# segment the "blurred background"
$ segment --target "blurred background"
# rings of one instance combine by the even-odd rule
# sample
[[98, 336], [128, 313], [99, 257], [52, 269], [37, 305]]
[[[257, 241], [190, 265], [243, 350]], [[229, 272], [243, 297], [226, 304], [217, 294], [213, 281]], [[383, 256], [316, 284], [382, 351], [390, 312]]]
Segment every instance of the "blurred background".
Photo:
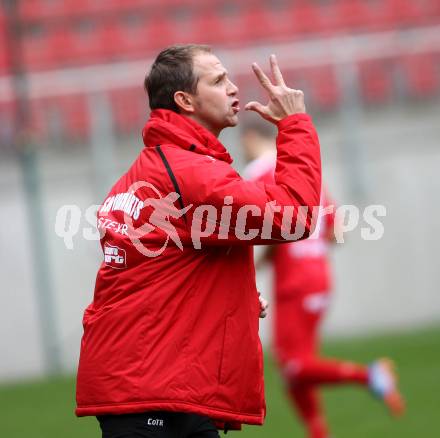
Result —
[[[19, 411], [33, 417], [33, 437], [69, 436], [98, 436], [93, 419], [77, 420], [73, 417], [74, 383], [71, 377], [77, 366], [83, 310], [92, 299], [96, 272], [102, 258], [89, 206], [100, 203], [114, 181], [126, 170], [142, 148], [141, 130], [149, 114], [147, 98], [142, 87], [144, 77], [156, 54], [167, 45], [188, 42], [211, 44], [239, 88], [242, 105], [249, 100], [266, 100], [249, 67], [255, 61], [268, 70], [268, 55], [275, 52], [288, 85], [304, 90], [307, 107], [320, 133], [325, 181], [337, 204], [354, 204], [361, 209], [372, 203], [386, 206], [384, 238], [376, 241], [362, 241], [359, 227], [346, 234], [346, 242], [335, 247], [333, 258], [336, 292], [324, 329], [328, 351], [368, 362], [379, 354], [396, 355], [402, 366], [402, 382], [408, 381], [407, 397], [414, 400], [412, 414], [399, 426], [363, 414], [371, 402], [348, 390], [329, 395], [330, 420], [336, 425], [336, 436], [410, 436], [424, 429], [426, 437], [439, 436], [440, 428], [433, 406], [439, 407], [440, 373], [439, 217], [440, 213], [440, 2], [436, 0], [273, 0], [211, 1], [147, 0], [3, 0], [0, 7], [0, 270], [2, 297], [0, 312], [0, 417], [8, 437], [27, 435], [18, 429], [27, 425], [11, 414]], [[302, 435], [283, 397], [270, 357], [271, 315], [261, 324], [261, 334], [267, 353], [268, 427], [250, 431], [263, 437], [277, 425], [284, 434]], [[240, 130], [236, 128], [225, 131], [221, 138], [234, 157], [234, 165], [240, 172], [245, 164], [240, 144]], [[268, 269], [258, 274], [259, 289], [270, 297], [272, 272]]]

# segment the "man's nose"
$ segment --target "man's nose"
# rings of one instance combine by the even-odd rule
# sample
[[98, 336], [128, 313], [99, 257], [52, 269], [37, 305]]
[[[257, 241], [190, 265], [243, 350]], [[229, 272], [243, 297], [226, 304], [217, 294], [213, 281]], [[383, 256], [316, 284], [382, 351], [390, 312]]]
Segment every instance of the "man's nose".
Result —
[[237, 94], [239, 90], [237, 86], [231, 81], [229, 79], [228, 90], [228, 95], [235, 95]]

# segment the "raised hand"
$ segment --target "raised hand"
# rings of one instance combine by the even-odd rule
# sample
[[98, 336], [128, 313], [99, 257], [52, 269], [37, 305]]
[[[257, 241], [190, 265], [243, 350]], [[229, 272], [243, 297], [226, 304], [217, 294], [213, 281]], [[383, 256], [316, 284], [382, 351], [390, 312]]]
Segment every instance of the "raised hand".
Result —
[[281, 120], [290, 115], [300, 113], [306, 113], [304, 102], [304, 93], [300, 90], [292, 89], [286, 86], [281, 72], [278, 65], [275, 55], [270, 55], [270, 65], [274, 83], [273, 84], [266, 75], [256, 63], [252, 63], [252, 68], [259, 81], [263, 87], [268, 93], [269, 97], [269, 102], [265, 105], [255, 101], [251, 101], [245, 105], [245, 109], [257, 112], [265, 119], [272, 123], [276, 123]]

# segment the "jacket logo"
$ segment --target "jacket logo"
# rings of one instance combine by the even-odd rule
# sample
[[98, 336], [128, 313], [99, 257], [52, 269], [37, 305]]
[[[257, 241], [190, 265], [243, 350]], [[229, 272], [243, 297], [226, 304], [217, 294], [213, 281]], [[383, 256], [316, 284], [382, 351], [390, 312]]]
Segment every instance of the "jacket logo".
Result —
[[[152, 190], [156, 196], [144, 199], [143, 202], [143, 207], [151, 207], [151, 212], [148, 220], [145, 220], [143, 224], [137, 228], [134, 227], [131, 217], [124, 217], [129, 230], [128, 236], [136, 248], [140, 253], [149, 257], [155, 257], [160, 255], [167, 247], [169, 240], [172, 240], [179, 249], [183, 251], [183, 245], [176, 229], [170, 219], [177, 219], [185, 215], [186, 212], [192, 208], [193, 203], [179, 210], [174, 203], [182, 196], [176, 192], [171, 192], [163, 197], [161, 193], [152, 183], [141, 181], [133, 184], [129, 189], [133, 192], [142, 188], [148, 188]], [[144, 245], [140, 239], [153, 231], [157, 231], [165, 236], [165, 240], [161, 247], [157, 249], [149, 249]]]
[[104, 249], [104, 261], [106, 265], [116, 269], [123, 269], [127, 267], [126, 262], [126, 251], [116, 246], [113, 246], [105, 242]]
[[163, 427], [164, 423], [164, 421], [163, 419], [155, 418], [148, 418], [147, 423], [147, 425], [152, 426], [154, 426]]

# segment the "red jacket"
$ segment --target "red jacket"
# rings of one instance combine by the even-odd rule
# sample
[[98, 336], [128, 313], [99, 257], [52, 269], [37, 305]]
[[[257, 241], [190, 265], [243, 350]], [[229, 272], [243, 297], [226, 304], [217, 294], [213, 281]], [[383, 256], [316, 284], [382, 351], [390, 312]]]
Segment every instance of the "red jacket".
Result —
[[[272, 235], [243, 240], [236, 236], [238, 224], [234, 216], [242, 205], [252, 204], [263, 211], [267, 202], [276, 200], [279, 205], [318, 205], [320, 190], [320, 156], [318, 139], [310, 118], [306, 114], [290, 116], [279, 123], [278, 148], [278, 165], [275, 177], [277, 184], [267, 185], [244, 181], [230, 165], [232, 161], [224, 147], [214, 136], [192, 120], [167, 110], [155, 110], [143, 131], [145, 147], [128, 171], [114, 186], [98, 212], [98, 226], [105, 234], [101, 240], [105, 258], [97, 275], [94, 299], [85, 312], [77, 384], [77, 415], [119, 414], [156, 410], [190, 412], [208, 416], [219, 422], [262, 424], [265, 416], [262, 352], [258, 334], [259, 302], [255, 283], [252, 244], [262, 242], [272, 243], [281, 239], [281, 213], [274, 212]], [[227, 203], [233, 217], [230, 224], [223, 218], [197, 214], [197, 206], [208, 205], [223, 210], [226, 196], [233, 196]], [[195, 246], [191, 235], [191, 228], [196, 221], [213, 232], [196, 232]], [[261, 227], [263, 218], [248, 214], [248, 229]], [[171, 193], [172, 204], [154, 204]], [[166, 213], [169, 220], [158, 223], [157, 217]], [[306, 235], [311, 231], [307, 218]], [[132, 231], [144, 224], [144, 228]]]

